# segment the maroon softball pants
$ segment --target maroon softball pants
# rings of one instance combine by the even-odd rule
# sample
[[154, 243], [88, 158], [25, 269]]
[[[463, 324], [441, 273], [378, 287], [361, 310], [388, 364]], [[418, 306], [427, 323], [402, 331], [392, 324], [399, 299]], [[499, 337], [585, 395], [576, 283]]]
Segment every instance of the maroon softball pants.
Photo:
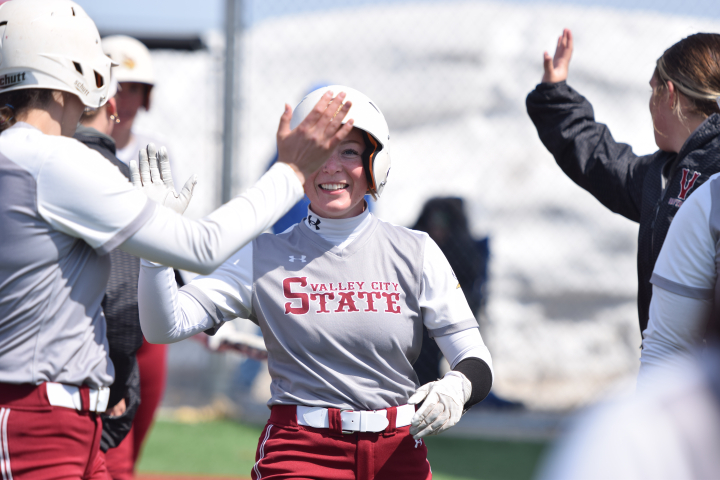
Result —
[[320, 429], [297, 424], [296, 406], [274, 406], [269, 420], [259, 440], [252, 480], [269, 479], [366, 480], [428, 480], [433, 477], [427, 458], [427, 448], [422, 440], [415, 440], [409, 433], [409, 426], [396, 428], [394, 407], [388, 410], [389, 425], [384, 432], [375, 433], [367, 432], [341, 433], [340, 410], [329, 408], [330, 428]]
[[4, 480], [50, 480], [61, 479], [106, 480], [107, 474], [103, 457], [98, 453], [102, 426], [100, 415], [86, 410], [90, 399], [81, 391], [85, 411], [49, 405], [45, 384], [36, 385], [24, 384], [0, 384], [0, 477]]

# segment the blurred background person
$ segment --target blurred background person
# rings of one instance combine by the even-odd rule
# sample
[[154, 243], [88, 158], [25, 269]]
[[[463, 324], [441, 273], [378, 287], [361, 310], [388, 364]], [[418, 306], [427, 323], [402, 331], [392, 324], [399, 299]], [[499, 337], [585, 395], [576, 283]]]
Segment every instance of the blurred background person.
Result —
[[720, 34], [700, 33], [687, 37], [668, 48], [657, 61], [655, 70], [650, 80], [652, 91], [649, 104], [658, 152], [642, 156], [634, 153], [629, 145], [616, 142], [606, 125], [595, 122], [592, 104], [566, 83], [573, 50], [573, 35], [566, 28], [558, 40], [554, 58], [545, 51], [543, 81], [526, 97], [527, 110], [543, 143], [553, 155], [557, 163], [570, 178], [593, 195], [610, 210], [640, 224], [638, 240], [638, 308], [640, 331], [646, 330], [652, 290], [651, 274], [671, 222], [679, 207], [701, 185], [720, 169], [720, 108], [716, 100], [720, 92]]
[[561, 437], [540, 468], [536, 477], [540, 480], [678, 480], [704, 480], [717, 478], [720, 466], [720, 399], [720, 340], [716, 331], [708, 334], [709, 346], [701, 356], [696, 351], [692, 357], [664, 357], [673, 364], [673, 372], [657, 370], [646, 377], [646, 388], [634, 395], [627, 393], [624, 397], [606, 401], [592, 407], [579, 416], [565, 435]]
[[[116, 97], [118, 120], [111, 133], [117, 147], [116, 156], [127, 166], [131, 160], [137, 160], [139, 151], [151, 143], [168, 148], [167, 141], [163, 138], [140, 130], [134, 125], [139, 109], [150, 110], [151, 94], [156, 81], [150, 51], [143, 43], [136, 39], [125, 35], [113, 35], [102, 38], [103, 51], [118, 64], [112, 72], [120, 86]], [[134, 419], [131, 432], [121, 446], [108, 453], [109, 469], [128, 473], [130, 467], [134, 467], [142, 448], [143, 442], [152, 424], [155, 413], [162, 399], [166, 383], [167, 371], [167, 346], [151, 344], [144, 340], [137, 354], [137, 361], [140, 373], [140, 386], [141, 402]], [[168, 152], [174, 179], [180, 178], [173, 161], [172, 147]], [[137, 275], [140, 263], [132, 269]], [[182, 278], [176, 273], [176, 278], [182, 283]]]
[[[123, 474], [122, 462], [118, 462], [114, 450], [108, 455], [108, 450], [118, 447], [131, 429], [132, 423], [140, 402], [140, 379], [136, 353], [143, 341], [137, 306], [137, 282], [139, 271], [139, 258], [115, 248], [109, 255], [111, 264], [108, 283], [102, 305], [107, 327], [106, 332], [109, 349], [108, 353], [115, 369], [115, 379], [110, 387], [109, 410], [101, 416], [103, 421], [100, 448], [106, 455], [106, 464], [108, 472], [113, 479], [132, 478], [132, 463], [124, 469], [129, 474]], [[86, 109], [81, 118], [74, 137], [90, 148], [97, 151], [118, 169], [130, 181], [130, 171], [127, 165], [116, 158], [114, 141], [110, 135], [118, 120], [115, 97], [117, 82], [112, 78], [108, 103], [97, 109]]]
[[[117, 157], [126, 164], [131, 160], [137, 159], [139, 150], [151, 143], [158, 145], [166, 145], [167, 141], [156, 134], [140, 130], [135, 123], [137, 115], [141, 108], [146, 111], [150, 110], [152, 92], [156, 82], [150, 50], [140, 41], [132, 37], [124, 35], [112, 35], [102, 38], [103, 51], [118, 64], [113, 70], [119, 84], [119, 89], [116, 100], [120, 120], [113, 130], [112, 136], [117, 146]], [[168, 150], [169, 156], [173, 169], [172, 150]]]
[[[484, 301], [484, 291], [487, 274], [487, 238], [477, 242], [471, 237], [462, 199], [455, 197], [444, 198], [432, 198], [426, 202], [418, 219], [411, 229], [425, 232], [435, 241], [447, 259], [461, 287], [469, 306], [477, 319]], [[423, 340], [421, 352], [413, 366], [421, 385], [441, 377], [440, 364], [442, 354], [438, 346], [429, 336], [427, 329], [423, 326]]]
[[[447, 259], [456, 277], [470, 308], [478, 321], [482, 335], [486, 335], [487, 319], [485, 313], [487, 298], [488, 264], [490, 256], [489, 238], [474, 239], [469, 228], [464, 199], [456, 197], [438, 197], [427, 200], [416, 222], [411, 229], [426, 232], [437, 244]], [[436, 342], [432, 341], [427, 329], [423, 326], [423, 339], [420, 353], [413, 366], [421, 384], [436, 380], [444, 374], [441, 367], [443, 356]], [[496, 395], [492, 391], [478, 406], [501, 408], [522, 408], [522, 403], [507, 400]]]

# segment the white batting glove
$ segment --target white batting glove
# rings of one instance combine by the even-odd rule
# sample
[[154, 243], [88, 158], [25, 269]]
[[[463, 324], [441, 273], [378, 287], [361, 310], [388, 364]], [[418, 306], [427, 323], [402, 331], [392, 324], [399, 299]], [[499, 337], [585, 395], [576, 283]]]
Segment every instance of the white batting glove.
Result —
[[181, 214], [185, 211], [192, 197], [193, 190], [197, 182], [197, 178], [194, 174], [184, 185], [180, 194], [176, 193], [171, 173], [170, 164], [165, 147], [160, 147], [159, 153], [151, 142], [146, 149], [141, 149], [139, 153], [139, 166], [133, 159], [130, 163], [131, 180], [134, 186], [152, 200]]
[[455, 425], [461, 418], [465, 404], [470, 398], [472, 391], [471, 383], [464, 374], [456, 371], [450, 371], [440, 380], [428, 383], [420, 387], [408, 400], [408, 404], [417, 404], [425, 400], [413, 417], [411, 423], [410, 432], [416, 440], [425, 436], [437, 434]]

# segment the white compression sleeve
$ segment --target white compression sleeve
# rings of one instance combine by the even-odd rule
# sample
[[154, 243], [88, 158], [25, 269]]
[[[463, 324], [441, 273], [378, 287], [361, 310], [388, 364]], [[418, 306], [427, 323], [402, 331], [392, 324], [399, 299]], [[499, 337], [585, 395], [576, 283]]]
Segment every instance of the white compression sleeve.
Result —
[[138, 306], [140, 313], [140, 321], [143, 334], [149, 343], [172, 343], [182, 340], [207, 329], [214, 325], [213, 320], [198, 301], [186, 293], [178, 291], [173, 269], [141, 260], [141, 269], [138, 284]]
[[243, 246], [271, 226], [303, 197], [303, 188], [291, 167], [285, 164], [277, 163], [247, 191], [198, 221], [188, 220], [165, 208], [156, 208], [152, 217], [131, 237], [121, 245], [121, 249], [136, 256], [177, 268], [205, 274], [210, 273]]
[[[138, 290], [138, 304], [140, 312], [140, 321], [143, 332], [150, 343], [170, 343], [181, 340], [212, 327], [220, 327], [217, 321], [219, 316], [226, 321], [247, 316], [251, 308], [253, 274], [252, 269], [252, 251], [253, 243], [249, 243], [211, 274], [207, 276], [198, 276], [186, 286], [199, 291], [208, 302], [204, 304], [195, 296], [199, 292], [178, 291], [172, 269], [142, 259]], [[208, 314], [207, 308], [214, 310], [215, 316]]]
[[679, 365], [683, 365], [701, 343], [707, 322], [710, 317], [713, 304], [713, 299], [705, 299], [691, 298], [674, 293], [654, 285], [652, 298], [650, 307], [648, 327], [643, 332], [643, 347], [640, 360], [641, 364], [638, 377], [637, 386], [639, 390], [645, 388], [646, 380], [656, 375], [656, 371], [662, 369], [674, 369]]
[[491, 355], [484, 343], [478, 328], [473, 328], [442, 336], [435, 337], [434, 339], [444, 356], [448, 361], [452, 369], [461, 361], [467, 358], [473, 357], [481, 359], [487, 364], [494, 376]]

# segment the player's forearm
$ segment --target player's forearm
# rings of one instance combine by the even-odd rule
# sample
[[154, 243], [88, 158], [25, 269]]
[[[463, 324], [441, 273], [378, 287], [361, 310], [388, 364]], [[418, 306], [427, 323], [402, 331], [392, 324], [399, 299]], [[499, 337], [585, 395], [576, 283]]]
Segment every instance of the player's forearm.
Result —
[[472, 394], [464, 406], [468, 408], [484, 399], [490, 391], [493, 381], [492, 359], [488, 350], [483, 341], [478, 328], [473, 328], [464, 331], [434, 338], [440, 349], [453, 370], [463, 373], [468, 379], [472, 386]]
[[182, 340], [213, 326], [213, 321], [198, 302], [188, 295], [180, 293], [177, 288], [173, 270], [164, 266], [142, 261], [138, 284], [138, 305], [141, 328], [146, 339], [151, 343], [172, 343]]
[[205, 274], [209, 274], [238, 250], [272, 225], [302, 198], [303, 192], [295, 173], [287, 165], [277, 164], [250, 189], [199, 221], [188, 220], [166, 209], [158, 208], [151, 219], [120, 247], [126, 252], [164, 265]]

